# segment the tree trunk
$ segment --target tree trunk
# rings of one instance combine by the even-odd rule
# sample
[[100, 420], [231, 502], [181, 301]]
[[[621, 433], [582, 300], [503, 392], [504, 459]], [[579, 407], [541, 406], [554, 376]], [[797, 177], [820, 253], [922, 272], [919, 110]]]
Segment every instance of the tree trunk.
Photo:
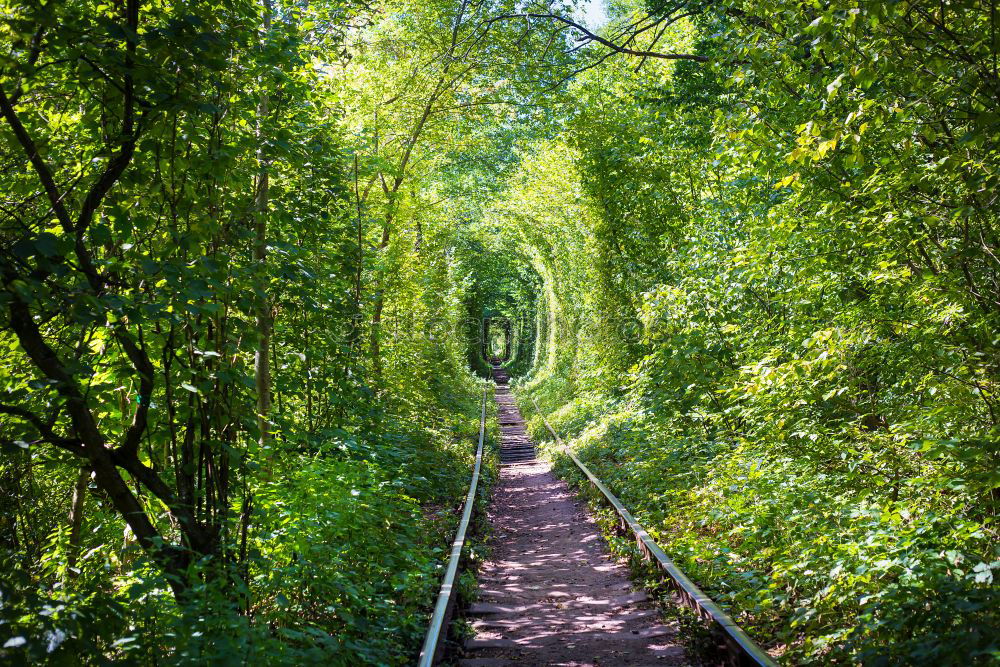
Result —
[[80, 547], [80, 536], [82, 528], [86, 494], [91, 474], [90, 469], [85, 466], [80, 469], [75, 485], [68, 519], [70, 528], [69, 539], [69, 548], [67, 556], [67, 568], [71, 577], [75, 576], [75, 569]]
[[[267, 293], [267, 284], [265, 266], [267, 255], [267, 212], [269, 201], [269, 180], [268, 165], [264, 149], [264, 126], [269, 108], [269, 99], [266, 89], [267, 82], [262, 80], [260, 99], [257, 112], [258, 118], [257, 132], [259, 144], [257, 155], [259, 169], [254, 210], [254, 249], [253, 256], [256, 263], [259, 277], [256, 311], [256, 322], [258, 337], [254, 368], [257, 399], [257, 422], [260, 434], [259, 442], [262, 447], [266, 445], [270, 438], [271, 389], [270, 344], [273, 325], [270, 302]], [[263, 23], [265, 38], [270, 31], [273, 11], [271, 0], [264, 0]]]

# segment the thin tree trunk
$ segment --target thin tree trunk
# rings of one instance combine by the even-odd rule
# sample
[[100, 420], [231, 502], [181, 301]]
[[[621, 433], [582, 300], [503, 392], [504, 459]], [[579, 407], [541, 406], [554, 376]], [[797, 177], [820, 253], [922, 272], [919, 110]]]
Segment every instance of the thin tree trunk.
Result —
[[[405, 177], [407, 167], [413, 151], [437, 100], [446, 88], [446, 77], [442, 76], [438, 81], [432, 93], [427, 101], [410, 137], [397, 168], [397, 173], [390, 187], [383, 177], [382, 184], [387, 200], [387, 210], [383, 221], [381, 241], [378, 248], [380, 255], [389, 246], [397, 201], [397, 195]], [[384, 282], [380, 278], [379, 287], [375, 293], [372, 323], [372, 329], [370, 333], [370, 351], [375, 377], [381, 377], [382, 369], [380, 338], [380, 328], [384, 306]]]
[[358, 258], [357, 269], [355, 279], [355, 304], [357, 313], [361, 313], [362, 309], [361, 296], [361, 286], [363, 270], [364, 254], [363, 222], [362, 219], [362, 203], [358, 185], [359, 173], [358, 155], [354, 155], [354, 185], [357, 216], [357, 230]]
[[[244, 585], [245, 592], [241, 597], [240, 612], [248, 615], [251, 605], [251, 599], [247, 583], [249, 578], [248, 539], [253, 512], [253, 498], [248, 487], [244, 486], [244, 493], [239, 522], [239, 547], [237, 569]], [[246, 479], [246, 471], [244, 470], [244, 479]]]
[[[253, 255], [260, 277], [256, 307], [256, 322], [258, 337], [254, 368], [257, 399], [257, 422], [260, 435], [259, 440], [261, 446], [265, 446], [270, 438], [271, 388], [271, 370], [269, 353], [273, 323], [269, 298], [266, 292], [266, 279], [265, 266], [267, 255], [267, 212], [269, 201], [269, 177], [267, 160], [264, 149], [264, 126], [269, 109], [269, 99], [266, 80], [261, 82], [261, 92], [257, 111], [259, 147], [257, 153], [259, 169], [255, 203], [254, 228], [254, 250]], [[271, 28], [273, 7], [271, 0], [264, 0], [263, 25], [266, 39]]]
[[87, 489], [89, 484], [91, 473], [90, 469], [85, 466], [80, 469], [75, 485], [68, 519], [70, 528], [69, 539], [69, 548], [67, 556], [67, 569], [71, 578], [76, 575], [75, 569], [80, 547], [80, 538], [82, 527]]

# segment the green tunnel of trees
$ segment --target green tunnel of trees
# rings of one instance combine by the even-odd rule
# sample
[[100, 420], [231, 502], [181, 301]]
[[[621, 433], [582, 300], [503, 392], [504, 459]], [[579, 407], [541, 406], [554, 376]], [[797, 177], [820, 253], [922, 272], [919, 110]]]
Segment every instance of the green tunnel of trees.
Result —
[[[0, 8], [0, 661], [11, 664], [410, 664], [420, 648], [472, 462], [482, 384], [492, 358], [502, 358], [537, 441], [548, 438], [531, 399], [687, 573], [784, 664], [990, 664], [999, 659], [1000, 351], [1000, 86], [996, 8], [990, 3], [625, 0], [571, 3], [500, 0], [185, 2], [24, 0]], [[557, 451], [556, 470], [573, 477]]]

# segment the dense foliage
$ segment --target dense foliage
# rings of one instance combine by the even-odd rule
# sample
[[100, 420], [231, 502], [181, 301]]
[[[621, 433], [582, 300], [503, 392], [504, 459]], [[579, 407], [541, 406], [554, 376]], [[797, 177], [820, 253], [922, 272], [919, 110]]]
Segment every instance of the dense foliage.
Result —
[[502, 357], [547, 414], [693, 577], [787, 663], [967, 664], [997, 660], [1000, 340], [998, 16], [987, 2], [614, 1], [602, 26], [586, 26], [569, 3], [492, 0], [155, 3], [5, 0], [0, 13], [0, 660], [405, 664], [418, 649], [471, 461], [486, 357]]
[[968, 3], [930, 8], [917, 3], [860, 3], [847, 7], [778, 3], [731, 4], [672, 26], [672, 48], [708, 58], [631, 72], [637, 58], [591, 70], [573, 86], [579, 101], [562, 137], [532, 149], [502, 208], [545, 281], [542, 297], [552, 335], [543, 341], [546, 360], [524, 386], [565, 433], [690, 574], [790, 662], [969, 664], [998, 658], [997, 525], [1000, 495], [997, 407], [999, 284], [996, 183], [998, 158], [997, 93], [989, 7]]
[[[467, 370], [465, 336], [470, 269], [454, 253], [462, 231], [443, 223], [420, 184], [435, 174], [434, 165], [406, 166], [435, 153], [453, 119], [430, 122], [419, 111], [449, 104], [455, 89], [415, 80], [391, 62], [404, 45], [432, 61], [438, 47], [431, 12], [419, 17], [431, 35], [395, 16], [335, 3], [129, 3], [55, 2], [4, 5], [0, 61], [2, 241], [0, 436], [4, 449], [0, 473], [0, 640], [3, 662], [69, 661], [74, 657], [180, 662], [332, 662], [406, 663], [419, 645], [474, 451], [481, 387]], [[419, 122], [439, 133], [418, 144]], [[415, 34], [408, 44], [385, 35], [406, 30]], [[432, 62], [421, 75], [441, 78]], [[372, 77], [379, 66], [396, 76]], [[386, 103], [393, 90], [406, 100]]]

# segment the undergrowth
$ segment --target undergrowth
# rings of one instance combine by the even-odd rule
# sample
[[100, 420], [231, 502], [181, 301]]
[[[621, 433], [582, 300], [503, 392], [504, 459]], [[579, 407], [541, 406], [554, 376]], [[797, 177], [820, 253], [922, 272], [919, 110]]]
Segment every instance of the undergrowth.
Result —
[[[626, 405], [610, 406], [606, 413], [596, 413], [594, 400], [561, 404], [547, 418], [593, 472], [609, 486], [674, 561], [753, 636], [789, 664], [991, 664], [996, 659], [997, 595], [987, 576], [992, 547], [979, 528], [940, 505], [928, 509], [926, 497], [898, 500], [891, 508], [879, 507], [863, 486], [786, 457], [768, 457], [749, 445], [662, 437], [662, 424]], [[584, 490], [588, 484], [566, 455], [548, 444], [558, 474]], [[527, 395], [521, 395], [532, 436], [540, 441], [551, 438]], [[609, 541], [616, 553], [634, 562], [639, 555], [630, 540], [612, 536]], [[605, 508], [596, 511], [609, 535], [616, 525]]]

